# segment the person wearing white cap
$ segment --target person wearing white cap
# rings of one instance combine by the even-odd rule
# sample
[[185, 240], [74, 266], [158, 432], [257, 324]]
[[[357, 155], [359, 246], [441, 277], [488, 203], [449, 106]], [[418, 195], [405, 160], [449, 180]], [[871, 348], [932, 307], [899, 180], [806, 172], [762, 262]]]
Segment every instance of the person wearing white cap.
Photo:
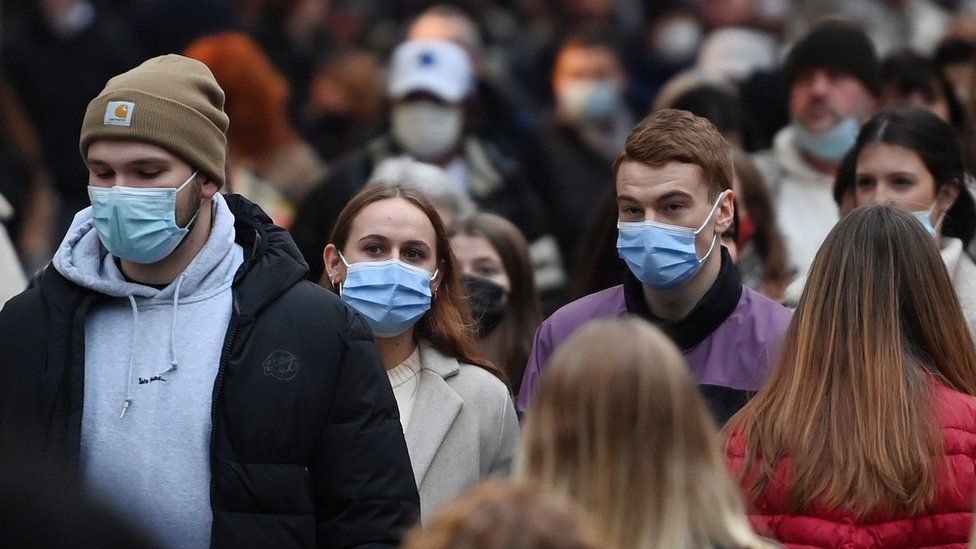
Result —
[[451, 43], [436, 41], [408, 41], [395, 50], [389, 79], [388, 94], [393, 103], [391, 114], [391, 129], [394, 141], [405, 151], [418, 160], [450, 166], [457, 184], [467, 186], [463, 162], [453, 158], [461, 142], [464, 120], [463, 102], [473, 90], [474, 76], [467, 54], [462, 48]]
[[322, 252], [340, 210], [352, 196], [366, 185], [377, 167], [387, 159], [405, 154], [415, 160], [439, 166], [446, 171], [454, 185], [473, 200], [477, 208], [506, 217], [523, 232], [530, 244], [530, 254], [540, 292], [548, 292], [552, 305], [557, 305], [566, 279], [558, 246], [550, 232], [546, 212], [531, 180], [527, 177], [520, 163], [498, 142], [472, 130], [467, 115], [476, 91], [476, 81], [469, 55], [461, 46], [451, 42], [436, 40], [410, 40], [398, 45], [392, 56], [387, 89], [390, 106], [389, 134], [378, 137], [336, 164], [328, 180], [311, 192], [298, 209], [291, 232], [310, 267], [310, 278], [323, 273]]

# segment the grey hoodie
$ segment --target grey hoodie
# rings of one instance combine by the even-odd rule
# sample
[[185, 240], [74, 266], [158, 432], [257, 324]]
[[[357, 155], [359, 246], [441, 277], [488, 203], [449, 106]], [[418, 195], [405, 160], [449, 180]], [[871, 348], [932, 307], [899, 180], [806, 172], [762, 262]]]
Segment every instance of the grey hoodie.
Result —
[[101, 244], [92, 224], [91, 207], [78, 213], [54, 258], [54, 267], [71, 282], [106, 295], [91, 308], [85, 324], [85, 376], [81, 444], [81, 468], [88, 486], [165, 546], [173, 547], [208, 547], [211, 527], [209, 443], [210, 439], [212, 391], [232, 307], [231, 287], [234, 275], [243, 262], [243, 250], [235, 242], [234, 219], [220, 194], [214, 197], [214, 223], [207, 243], [186, 269], [172, 284], [161, 290], [125, 280], [114, 259]]

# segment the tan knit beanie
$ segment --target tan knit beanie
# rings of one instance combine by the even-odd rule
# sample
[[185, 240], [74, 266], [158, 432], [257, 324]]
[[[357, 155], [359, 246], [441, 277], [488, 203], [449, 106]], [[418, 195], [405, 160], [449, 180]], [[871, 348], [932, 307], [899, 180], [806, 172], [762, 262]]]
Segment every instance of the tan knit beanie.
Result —
[[225, 179], [226, 136], [229, 120], [224, 111], [224, 93], [205, 64], [183, 56], [170, 54], [150, 59], [131, 70], [110, 79], [100, 94], [89, 103], [81, 130], [80, 147], [82, 156], [86, 158], [89, 145], [97, 139], [133, 140], [156, 145], [166, 149], [222, 185]]

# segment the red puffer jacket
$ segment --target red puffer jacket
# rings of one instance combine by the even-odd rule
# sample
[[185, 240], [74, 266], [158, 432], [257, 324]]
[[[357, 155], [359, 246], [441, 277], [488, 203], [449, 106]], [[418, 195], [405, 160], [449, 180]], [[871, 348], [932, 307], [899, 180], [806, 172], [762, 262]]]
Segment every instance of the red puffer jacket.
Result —
[[[758, 534], [776, 539], [788, 548], [921, 548], [944, 547], [965, 548], [972, 524], [976, 490], [976, 398], [952, 390], [939, 383], [933, 383], [945, 442], [945, 456], [935, 498], [927, 510], [918, 516], [877, 515], [858, 521], [848, 513], [816, 507], [800, 515], [789, 515], [787, 503], [788, 485], [786, 481], [791, 473], [791, 462], [787, 458], [778, 463], [773, 480], [750, 509], [750, 521]], [[727, 444], [727, 459], [732, 474], [737, 478], [743, 466], [745, 441], [740, 433], [734, 433]]]

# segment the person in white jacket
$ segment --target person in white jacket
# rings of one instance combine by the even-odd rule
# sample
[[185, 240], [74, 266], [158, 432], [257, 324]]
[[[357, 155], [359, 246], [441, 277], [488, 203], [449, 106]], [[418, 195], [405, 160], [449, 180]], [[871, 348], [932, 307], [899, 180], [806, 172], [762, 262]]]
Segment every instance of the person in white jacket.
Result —
[[854, 143], [861, 124], [874, 113], [881, 86], [880, 66], [872, 43], [861, 28], [853, 24], [834, 20], [828, 20], [815, 26], [791, 49], [784, 66], [791, 123], [775, 135], [773, 149], [756, 154], [754, 159], [771, 191], [776, 209], [776, 216], [786, 244], [789, 266], [795, 276], [805, 275], [820, 245], [838, 218], [831, 191], [834, 175], [841, 160]]
[[5, 228], [2, 223], [13, 216], [14, 210], [6, 199], [0, 194], [0, 308], [10, 298], [24, 290], [27, 285], [26, 277], [13, 244]]

